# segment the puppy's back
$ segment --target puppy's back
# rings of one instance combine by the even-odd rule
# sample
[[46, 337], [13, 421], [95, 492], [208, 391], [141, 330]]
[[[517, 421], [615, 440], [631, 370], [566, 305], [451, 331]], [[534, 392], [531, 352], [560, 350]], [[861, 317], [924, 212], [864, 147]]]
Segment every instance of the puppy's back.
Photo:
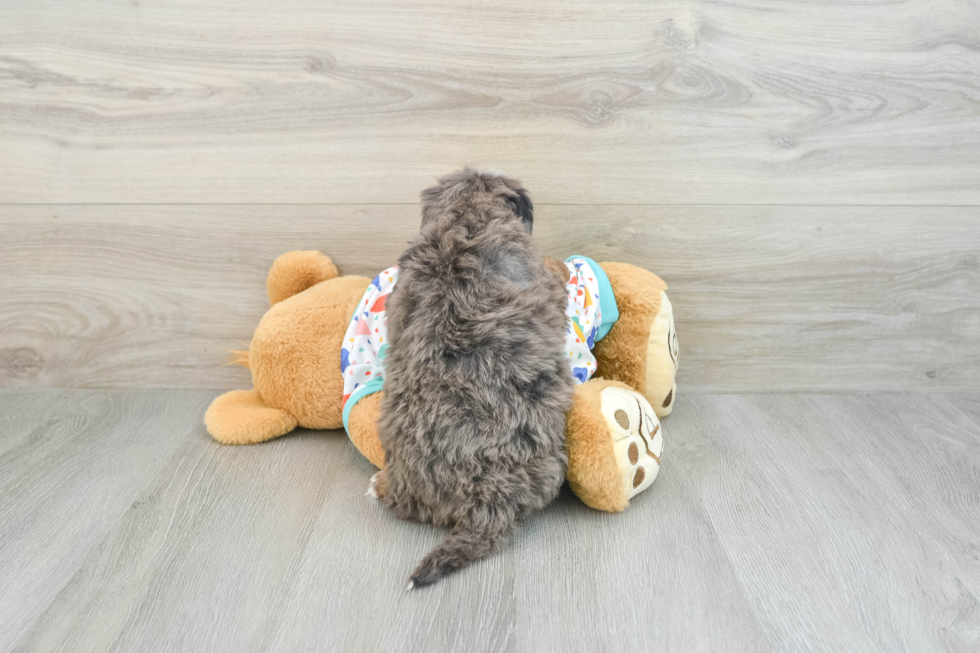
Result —
[[564, 419], [571, 397], [571, 377], [563, 352], [565, 325], [563, 289], [536, 250], [522, 219], [491, 193], [462, 194], [441, 216], [434, 216], [399, 261], [399, 279], [388, 305], [389, 352], [380, 433], [386, 455], [388, 490], [385, 501], [400, 516], [454, 528], [446, 540], [425, 559], [412, 578], [416, 586], [427, 584], [491, 552], [524, 513], [543, 507], [557, 494], [565, 475]]

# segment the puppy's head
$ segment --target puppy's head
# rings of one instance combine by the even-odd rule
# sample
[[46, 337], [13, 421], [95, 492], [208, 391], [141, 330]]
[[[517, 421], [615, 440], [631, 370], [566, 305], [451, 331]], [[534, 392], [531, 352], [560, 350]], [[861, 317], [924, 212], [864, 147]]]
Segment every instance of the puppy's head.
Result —
[[421, 192], [422, 208], [422, 226], [450, 212], [459, 202], [481, 194], [486, 196], [493, 203], [506, 208], [520, 220], [528, 232], [532, 232], [533, 220], [533, 207], [530, 197], [519, 181], [500, 172], [476, 170], [467, 167], [459, 171], [441, 177], [436, 185]]

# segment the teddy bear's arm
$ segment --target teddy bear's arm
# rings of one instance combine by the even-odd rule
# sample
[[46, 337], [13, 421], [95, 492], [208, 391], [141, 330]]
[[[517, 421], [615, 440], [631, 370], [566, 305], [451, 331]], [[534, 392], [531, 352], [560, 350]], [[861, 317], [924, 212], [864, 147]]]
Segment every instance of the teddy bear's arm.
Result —
[[349, 437], [357, 449], [376, 467], [383, 468], [384, 464], [384, 453], [380, 443], [378, 432], [377, 422], [380, 415], [380, 409], [384, 391], [365, 396], [352, 407], [348, 420]]

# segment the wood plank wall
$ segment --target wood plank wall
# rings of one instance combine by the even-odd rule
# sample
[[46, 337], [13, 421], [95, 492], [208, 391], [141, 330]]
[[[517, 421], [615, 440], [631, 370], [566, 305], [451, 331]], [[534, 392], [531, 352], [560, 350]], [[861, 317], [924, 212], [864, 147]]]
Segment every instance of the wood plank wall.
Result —
[[333, 255], [345, 272], [370, 274], [390, 264], [418, 225], [418, 190], [464, 163], [499, 167], [522, 178], [537, 202], [536, 233], [546, 253], [633, 262], [658, 272], [671, 287], [682, 354], [681, 384], [690, 391], [980, 391], [980, 4], [967, 0], [785, 3], [775, 0], [723, 3], [688, 0], [587, 2], [325, 1], [11, 0], [0, 5], [0, 386], [227, 388], [248, 386], [247, 371], [222, 366], [227, 350], [245, 342], [265, 308], [263, 276], [276, 254], [312, 246]]

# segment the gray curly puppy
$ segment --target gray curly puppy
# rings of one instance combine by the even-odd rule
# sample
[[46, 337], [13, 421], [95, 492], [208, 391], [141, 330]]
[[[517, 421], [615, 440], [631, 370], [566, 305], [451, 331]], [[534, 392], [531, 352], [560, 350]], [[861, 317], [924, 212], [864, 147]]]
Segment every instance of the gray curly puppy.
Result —
[[387, 304], [389, 345], [379, 431], [387, 466], [372, 479], [373, 490], [398, 517], [453, 529], [414, 571], [408, 588], [430, 585], [445, 575], [493, 552], [522, 516], [546, 506], [558, 493], [566, 473], [564, 426], [574, 387], [563, 351], [566, 323], [563, 281], [547, 269], [531, 238], [532, 203], [518, 181], [497, 173], [466, 169], [441, 178], [436, 186], [422, 192], [422, 231], [400, 258], [397, 282]]

